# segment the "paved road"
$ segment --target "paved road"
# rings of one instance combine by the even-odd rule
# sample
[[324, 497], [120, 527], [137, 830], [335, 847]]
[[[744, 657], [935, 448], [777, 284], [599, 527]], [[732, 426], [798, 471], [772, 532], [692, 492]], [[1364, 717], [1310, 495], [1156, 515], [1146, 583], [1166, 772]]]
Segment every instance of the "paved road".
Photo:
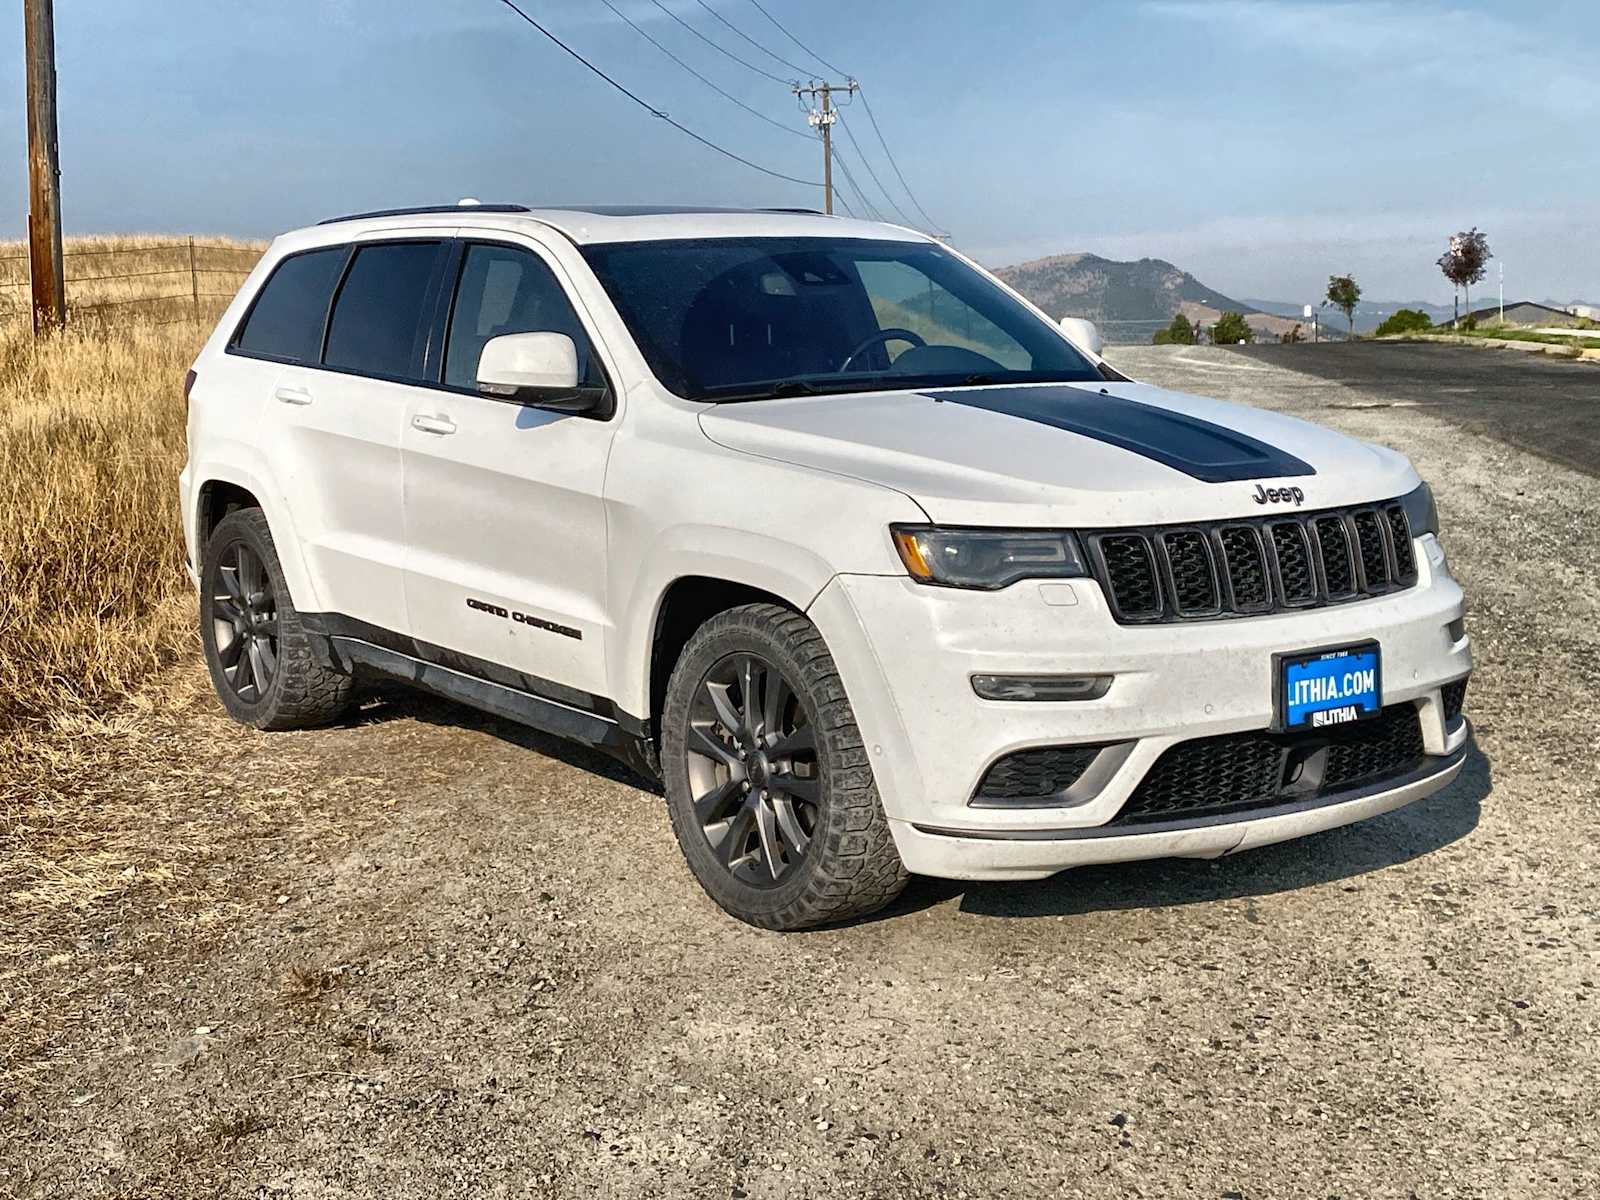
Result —
[[107, 877], [106, 900], [62, 916], [59, 936], [28, 961], [0, 963], [0, 1196], [432, 1200], [447, 1195], [782, 1200], [788, 1197], [1568, 1197], [1593, 1193], [1600, 1152], [1600, 910], [1596, 903], [1600, 607], [1593, 597], [1600, 481], [1458, 428], [1423, 408], [1371, 408], [1386, 395], [1275, 368], [1254, 355], [1147, 347], [1112, 356], [1139, 377], [1282, 409], [1401, 447], [1437, 485], [1452, 559], [1470, 594], [1478, 669], [1468, 700], [1480, 743], [1460, 781], [1429, 800], [1358, 826], [1212, 863], [1165, 862], [1087, 869], [1035, 884], [966, 886], [919, 880], [879, 919], [789, 938], [737, 926], [706, 900], [682, 866], [660, 799], [592, 756], [439, 702], [378, 696], [348, 725], [304, 734], [262, 735], [228, 723], [194, 662], [179, 671], [194, 699], [160, 699], [94, 735], [128, 747], [101, 786], [107, 815], [149, 829], [149, 854], [103, 862], [88, 831], [78, 868]]
[[1600, 475], [1600, 366], [1513, 351], [1483, 350], [1452, 345], [1366, 342], [1290, 346], [1266, 345], [1229, 351], [1249, 360], [1304, 373], [1434, 410], [1462, 428], [1482, 433], [1592, 475]]

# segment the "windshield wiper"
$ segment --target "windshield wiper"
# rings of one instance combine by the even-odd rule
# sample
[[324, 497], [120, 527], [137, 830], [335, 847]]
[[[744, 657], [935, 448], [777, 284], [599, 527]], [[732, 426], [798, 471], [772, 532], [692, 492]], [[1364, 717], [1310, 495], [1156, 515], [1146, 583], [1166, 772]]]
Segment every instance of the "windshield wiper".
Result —
[[717, 403], [731, 403], [808, 396], [826, 395], [842, 389], [821, 387], [804, 380], [792, 379], [757, 387], [750, 387], [746, 385], [731, 385], [727, 391], [717, 388], [706, 389], [701, 399]]

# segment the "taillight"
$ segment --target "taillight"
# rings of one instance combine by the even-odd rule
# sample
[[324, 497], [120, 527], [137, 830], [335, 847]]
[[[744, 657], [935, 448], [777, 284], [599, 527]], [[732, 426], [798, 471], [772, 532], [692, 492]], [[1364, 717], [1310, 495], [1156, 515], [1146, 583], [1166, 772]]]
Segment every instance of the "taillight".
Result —
[[185, 402], [188, 402], [194, 385], [197, 379], [197, 374], [195, 370], [191, 369], [186, 372], [183, 390]]

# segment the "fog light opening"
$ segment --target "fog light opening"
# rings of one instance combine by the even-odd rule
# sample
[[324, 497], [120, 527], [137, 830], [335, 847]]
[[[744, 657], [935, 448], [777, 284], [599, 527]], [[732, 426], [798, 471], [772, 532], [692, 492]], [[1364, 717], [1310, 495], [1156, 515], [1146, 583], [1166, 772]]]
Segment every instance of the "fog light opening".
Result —
[[1104, 697], [1114, 678], [1110, 675], [1014, 675], [976, 674], [971, 677], [972, 689], [981, 699], [1001, 701], [1039, 701], [1050, 702], [1095, 700]]

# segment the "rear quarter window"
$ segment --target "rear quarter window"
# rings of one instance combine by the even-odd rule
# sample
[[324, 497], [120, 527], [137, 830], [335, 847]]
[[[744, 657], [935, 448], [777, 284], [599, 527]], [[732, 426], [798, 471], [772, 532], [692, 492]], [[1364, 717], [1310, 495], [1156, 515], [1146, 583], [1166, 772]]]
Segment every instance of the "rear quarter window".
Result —
[[348, 250], [341, 246], [294, 255], [283, 260], [264, 284], [236, 338], [234, 347], [244, 354], [313, 365], [320, 357], [323, 332], [333, 291]]

